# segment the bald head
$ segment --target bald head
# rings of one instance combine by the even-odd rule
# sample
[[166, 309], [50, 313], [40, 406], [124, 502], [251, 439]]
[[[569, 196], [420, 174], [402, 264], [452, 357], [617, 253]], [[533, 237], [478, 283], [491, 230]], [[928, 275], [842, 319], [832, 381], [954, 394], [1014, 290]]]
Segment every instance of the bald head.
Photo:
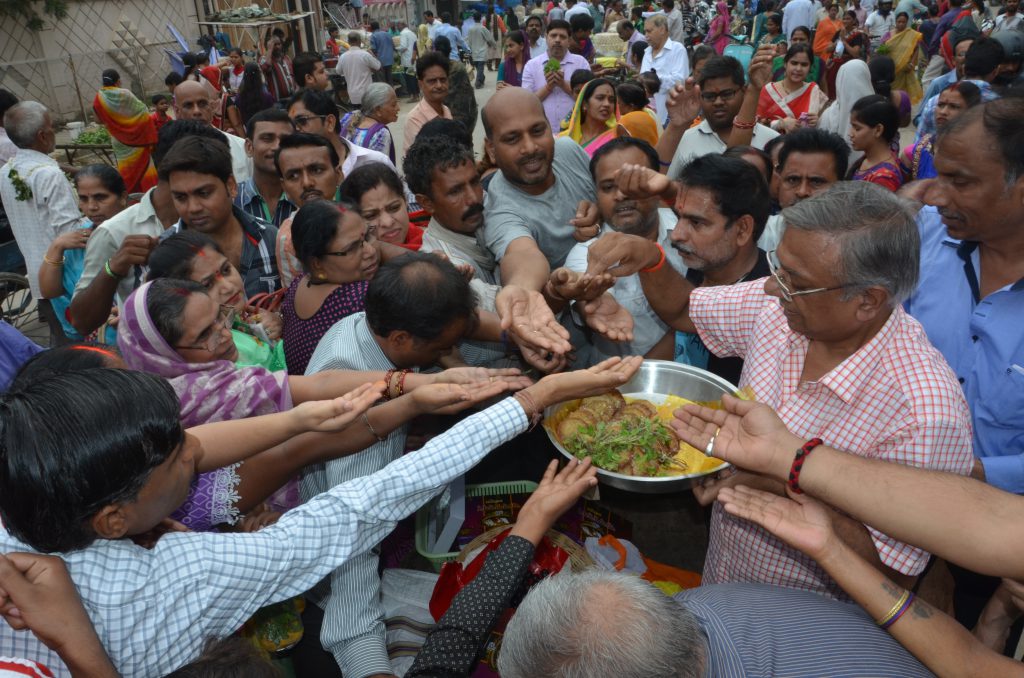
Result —
[[518, 87], [506, 87], [495, 93], [481, 111], [481, 118], [487, 139], [492, 138], [494, 130], [500, 128], [504, 121], [521, 119], [525, 116], [531, 118], [538, 116], [546, 119], [541, 101], [536, 94], [526, 89]]
[[174, 104], [178, 119], [185, 120], [194, 120], [208, 123], [212, 122], [214, 108], [210, 91], [205, 84], [192, 80], [185, 80], [174, 88]]

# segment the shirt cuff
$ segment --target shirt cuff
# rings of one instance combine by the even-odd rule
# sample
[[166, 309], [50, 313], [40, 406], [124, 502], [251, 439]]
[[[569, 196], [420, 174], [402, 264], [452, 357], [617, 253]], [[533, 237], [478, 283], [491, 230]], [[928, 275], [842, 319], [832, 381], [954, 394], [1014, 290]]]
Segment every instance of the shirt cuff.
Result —
[[377, 674], [393, 674], [394, 670], [391, 665], [386, 646], [386, 640], [383, 635], [369, 634], [346, 641], [343, 646], [334, 650], [333, 655], [345, 678], [363, 678]]
[[979, 458], [984, 468], [986, 482], [995, 487], [1016, 494], [1024, 494], [1024, 455], [1014, 455], [1010, 456], [990, 457]]

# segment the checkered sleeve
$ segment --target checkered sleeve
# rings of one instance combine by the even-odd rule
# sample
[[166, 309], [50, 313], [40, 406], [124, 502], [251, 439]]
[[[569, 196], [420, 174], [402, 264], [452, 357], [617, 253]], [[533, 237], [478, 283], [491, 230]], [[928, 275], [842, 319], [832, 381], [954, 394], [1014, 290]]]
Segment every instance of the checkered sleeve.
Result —
[[758, 318], [766, 304], [776, 302], [764, 293], [764, 279], [732, 285], [696, 288], [690, 295], [689, 314], [705, 346], [718, 357], [747, 357], [748, 343]]
[[[971, 422], [965, 404], [962, 409], [955, 406], [955, 400], [941, 397], [925, 383], [917, 394], [918, 416], [914, 423], [900, 430], [892, 437], [876, 448], [877, 458], [890, 462], [964, 475], [969, 475], [973, 462]], [[907, 575], [915, 576], [923, 572], [930, 554], [922, 549], [899, 541], [867, 526], [881, 561], [890, 568]]]

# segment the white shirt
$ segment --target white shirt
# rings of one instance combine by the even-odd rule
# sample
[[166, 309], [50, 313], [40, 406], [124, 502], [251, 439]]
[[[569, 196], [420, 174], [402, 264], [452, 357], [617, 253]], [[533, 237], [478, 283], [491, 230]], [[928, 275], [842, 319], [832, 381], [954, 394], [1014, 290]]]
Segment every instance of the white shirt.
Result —
[[884, 18], [879, 11], [873, 11], [867, 18], [865, 22], [865, 27], [869, 35], [870, 39], [873, 43], [879, 42], [884, 35], [892, 30], [895, 25], [895, 13], [891, 11]]
[[345, 78], [350, 101], [354, 105], [358, 106], [361, 102], [362, 96], [372, 81], [372, 73], [380, 69], [381, 65], [380, 61], [367, 51], [358, 47], [352, 47], [340, 56], [336, 68], [336, 72]]
[[648, 46], [645, 50], [641, 65], [640, 72], [646, 72], [654, 69], [661, 81], [661, 87], [655, 94], [655, 106], [658, 119], [663, 125], [667, 123], [666, 101], [667, 93], [678, 83], [684, 82], [689, 75], [689, 68], [687, 52], [684, 46], [672, 39], [668, 39], [657, 56], [653, 56], [653, 46]]
[[[525, 431], [529, 422], [515, 398], [508, 398], [462, 421], [430, 441], [416, 453], [403, 456], [380, 471], [337, 486], [288, 512], [275, 524], [252, 533], [176, 532], [163, 536], [151, 551], [126, 540], [98, 540], [84, 549], [61, 554], [104, 647], [120, 674], [127, 678], [163, 676], [199, 656], [207, 639], [232, 634], [261, 607], [302, 595], [339, 566], [372, 548], [393, 530], [398, 521], [416, 511], [450, 482], [477, 464], [491, 450]], [[41, 644], [33, 634], [15, 631], [0, 623], [0, 656], [31, 658], [48, 666], [60, 678], [71, 676], [56, 654]], [[33, 551], [0, 528], [0, 553]]]
[[348, 153], [345, 159], [342, 163], [342, 170], [343, 176], [347, 177], [353, 170], [357, 168], [373, 162], [377, 162], [385, 164], [397, 173], [399, 173], [388, 156], [380, 152], [360, 146], [341, 136], [342, 141], [348, 149]]
[[437, 28], [441, 26], [442, 22], [436, 17], [430, 24], [427, 24], [428, 34], [428, 38], [432, 43], [435, 38]]
[[1018, 11], [1011, 16], [1005, 13], [998, 16], [995, 20], [995, 24], [992, 33], [995, 34], [1003, 31], [1014, 30], [1018, 30], [1020, 27], [1022, 16]]
[[[0, 195], [14, 235], [26, 263], [27, 275], [33, 296], [37, 299], [43, 298], [39, 288], [38, 273], [50, 244], [58, 236], [81, 226], [86, 220], [80, 213], [76, 194], [70, 182], [59, 167], [58, 163], [47, 155], [31, 149], [18, 149], [17, 154], [0, 168]], [[24, 200], [17, 199], [17, 192], [9, 177], [11, 171], [15, 171], [31, 192], [31, 196]]]
[[401, 31], [400, 38], [399, 51], [401, 55], [401, 63], [404, 68], [409, 68], [413, 66], [413, 62], [414, 50], [417, 44], [418, 39], [416, 33], [407, 26]]
[[[670, 329], [652, 309], [644, 293], [638, 273], [630, 276], [617, 278], [610, 292], [617, 302], [632, 314], [634, 321], [633, 342], [612, 342], [595, 334], [592, 350], [588, 356], [594, 364], [613, 356], [645, 355]], [[664, 249], [667, 262], [682, 275], [686, 274], [687, 268], [676, 250], [671, 247], [670, 235], [677, 222], [675, 214], [668, 208], [658, 208], [659, 226], [658, 241]], [[565, 267], [573, 271], [583, 273], [587, 269], [589, 248], [599, 240], [600, 236], [574, 246], [565, 261]], [[613, 230], [609, 225], [603, 224], [601, 235]]]
[[[97, 276], [106, 275], [103, 268], [108, 259], [114, 255], [128, 235], [147, 235], [153, 237], [159, 237], [165, 229], [157, 215], [152, 200], [153, 188], [143, 195], [140, 202], [125, 209], [97, 226], [89, 238], [85, 253], [83, 272], [73, 293], [78, 294], [88, 287]], [[115, 300], [120, 310], [127, 298], [145, 279], [149, 267], [140, 266], [118, 283]]]
[[672, 11], [667, 14], [669, 37], [674, 41], [684, 45], [686, 35], [682, 15], [680, 10], [675, 6]]
[[794, 29], [801, 26], [807, 27], [812, 30], [815, 28], [814, 17], [814, 6], [810, 0], [791, 0], [784, 8], [783, 13], [782, 32], [787, 36], [787, 40], [791, 38], [791, 34]]
[[565, 11], [564, 18], [565, 21], [570, 21], [571, 17], [580, 14], [590, 14], [590, 5], [585, 2], [577, 2], [573, 7]]
[[245, 148], [245, 139], [232, 134], [221, 131], [228, 143], [232, 161], [232, 170], [236, 183], [240, 184], [248, 180], [252, 175], [252, 169], [251, 160], [246, 153]]
[[10, 159], [14, 157], [18, 150], [18, 148], [10, 139], [4, 128], [0, 125], [0, 164], [6, 163]]
[[529, 47], [530, 53], [531, 58], [538, 56], [542, 54], [546, 54], [546, 39], [542, 36], [537, 39], [536, 45], [531, 44]]
[[[727, 150], [728, 146], [711, 127], [709, 121], [705, 118], [697, 126], [686, 131], [677, 147], [667, 174], [670, 179], [678, 179], [685, 165], [697, 157], [712, 154], [719, 154]], [[754, 128], [751, 143], [753, 147], [763, 150], [765, 145], [773, 138], [779, 136], [778, 132], [764, 125], [757, 123]]]

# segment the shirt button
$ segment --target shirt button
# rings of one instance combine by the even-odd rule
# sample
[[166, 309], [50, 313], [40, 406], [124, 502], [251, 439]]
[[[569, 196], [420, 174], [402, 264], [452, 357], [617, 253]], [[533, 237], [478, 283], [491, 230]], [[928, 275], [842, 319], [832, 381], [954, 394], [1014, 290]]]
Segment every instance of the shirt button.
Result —
[[973, 335], [972, 337], [972, 341], [977, 342], [979, 339], [978, 335]]
[[963, 377], [959, 377], [958, 380], [959, 383], [962, 384], [966, 381], [965, 380]]

